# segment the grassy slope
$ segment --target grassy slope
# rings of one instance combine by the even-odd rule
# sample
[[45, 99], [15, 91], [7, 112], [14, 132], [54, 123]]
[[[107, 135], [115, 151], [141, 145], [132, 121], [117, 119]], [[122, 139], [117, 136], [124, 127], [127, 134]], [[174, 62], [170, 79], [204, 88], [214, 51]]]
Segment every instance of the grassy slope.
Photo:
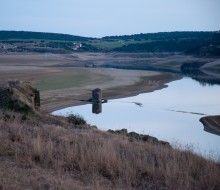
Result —
[[[27, 53], [25, 52], [44, 53], [63, 54], [72, 53], [76, 51], [83, 52], [104, 52], [108, 51], [113, 52], [147, 52], [151, 53], [172, 52], [184, 52], [188, 54], [200, 56], [220, 56], [219, 39], [219, 34], [216, 32], [163, 32], [157, 33], [141, 34], [118, 36], [111, 36], [100, 38], [92, 38], [88, 37], [76, 36], [66, 34], [50, 33], [35, 32], [15, 31], [0, 31], [0, 54], [12, 53], [16, 52], [16, 53], [20, 52]], [[77, 50], [74, 50], [75, 48], [74, 42], [81, 43], [83, 46]]]
[[127, 139], [121, 136], [113, 135], [93, 129], [87, 126], [75, 126], [67, 122], [65, 118], [48, 116], [36, 116], [30, 115], [26, 116], [16, 113], [0, 111], [0, 189], [85, 189], [189, 189], [217, 189], [220, 185], [220, 165], [204, 159], [191, 153], [190, 150], [183, 152], [166, 147], [140, 142], [131, 142]]

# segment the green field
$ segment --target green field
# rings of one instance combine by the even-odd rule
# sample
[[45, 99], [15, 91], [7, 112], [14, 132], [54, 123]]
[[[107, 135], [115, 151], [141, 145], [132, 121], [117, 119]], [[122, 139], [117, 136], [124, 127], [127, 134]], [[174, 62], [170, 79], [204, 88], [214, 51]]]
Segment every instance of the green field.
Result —
[[121, 47], [125, 45], [132, 44], [141, 43], [145, 43], [148, 41], [122, 41], [112, 42], [102, 41], [104, 42], [90, 43], [86, 43], [97, 48], [106, 50], [110, 50], [112, 49]]
[[41, 77], [41, 79], [36, 82], [35, 86], [40, 90], [53, 90], [70, 88], [84, 86], [92, 84], [98, 84], [112, 79], [108, 76], [103, 75], [99, 74], [91, 73], [87, 71], [82, 71], [84, 72], [65, 73], [65, 72], [61, 74], [57, 74], [49, 76], [45, 76]]

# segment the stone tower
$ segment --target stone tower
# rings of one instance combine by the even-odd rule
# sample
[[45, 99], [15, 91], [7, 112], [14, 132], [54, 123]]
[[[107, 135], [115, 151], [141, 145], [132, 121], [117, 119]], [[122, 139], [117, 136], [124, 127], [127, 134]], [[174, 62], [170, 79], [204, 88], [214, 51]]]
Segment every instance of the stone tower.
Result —
[[92, 102], [99, 103], [103, 102], [102, 101], [102, 93], [101, 89], [97, 88], [98, 89], [94, 89], [92, 92]]

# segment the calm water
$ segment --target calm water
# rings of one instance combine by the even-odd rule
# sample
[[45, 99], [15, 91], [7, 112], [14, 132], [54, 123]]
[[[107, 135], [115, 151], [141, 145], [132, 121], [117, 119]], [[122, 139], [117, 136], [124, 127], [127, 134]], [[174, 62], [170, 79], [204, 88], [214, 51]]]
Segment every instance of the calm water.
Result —
[[169, 83], [167, 88], [150, 93], [141, 94], [137, 96], [126, 98], [111, 100], [108, 103], [102, 104], [102, 113], [98, 114], [93, 114], [91, 104], [67, 108], [53, 112], [52, 114], [65, 116], [72, 113], [81, 115], [86, 119], [88, 123], [92, 124], [103, 130], [114, 129], [112, 130], [125, 128], [129, 131], [133, 131], [154, 136], [161, 140], [164, 140], [173, 143], [177, 142], [183, 145], [193, 145], [194, 151], [205, 156], [212, 152], [214, 158], [220, 160], [220, 136], [213, 134], [204, 131], [204, 126], [198, 121], [203, 115], [194, 114], [185, 112], [191, 112], [209, 115], [215, 115], [220, 114], [220, 86], [216, 85], [212, 86], [202, 86], [197, 82], [189, 78], [183, 78], [183, 79]]

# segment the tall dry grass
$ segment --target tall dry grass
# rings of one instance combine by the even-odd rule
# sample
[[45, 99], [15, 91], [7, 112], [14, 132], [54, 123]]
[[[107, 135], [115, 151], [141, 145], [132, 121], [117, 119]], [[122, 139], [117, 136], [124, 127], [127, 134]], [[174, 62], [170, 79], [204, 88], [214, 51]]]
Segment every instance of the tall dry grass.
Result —
[[110, 134], [86, 127], [79, 128], [70, 124], [63, 118], [58, 118], [46, 116], [35, 116], [31, 115], [25, 116], [13, 113], [3, 113], [1, 110], [0, 123], [0, 189], [71, 189], [177, 189], [181, 190], [190, 189], [219, 189], [220, 185], [220, 165], [196, 155], [189, 150], [185, 151], [175, 150], [169, 147], [140, 142], [130, 142], [127, 138]]

